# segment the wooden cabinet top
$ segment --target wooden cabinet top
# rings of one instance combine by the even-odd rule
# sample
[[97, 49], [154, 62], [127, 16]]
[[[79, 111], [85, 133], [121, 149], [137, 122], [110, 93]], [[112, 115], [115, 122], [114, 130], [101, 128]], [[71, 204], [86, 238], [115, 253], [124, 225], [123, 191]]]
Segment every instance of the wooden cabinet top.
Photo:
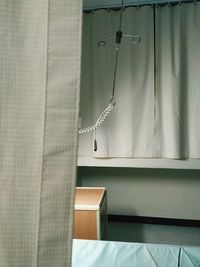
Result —
[[76, 187], [75, 200], [75, 210], [99, 210], [100, 208], [101, 203], [103, 199], [106, 189], [102, 187]]

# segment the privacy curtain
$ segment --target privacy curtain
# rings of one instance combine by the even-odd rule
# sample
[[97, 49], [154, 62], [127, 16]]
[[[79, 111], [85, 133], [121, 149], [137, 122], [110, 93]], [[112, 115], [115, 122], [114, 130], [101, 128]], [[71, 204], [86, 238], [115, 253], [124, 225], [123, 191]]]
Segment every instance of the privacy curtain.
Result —
[[0, 267], [62, 267], [70, 266], [73, 211], [73, 201], [76, 167], [77, 134], [78, 118], [80, 62], [81, 24], [82, 9], [80, 0], [43, 0], [22, 0], [18, 1], [8, 0], [2, 0], [0, 4]]
[[[109, 158], [114, 157], [145, 158], [149, 157], [154, 158], [164, 157], [181, 159], [186, 158], [200, 158], [200, 121], [197, 116], [200, 112], [200, 77], [199, 73], [200, 65], [200, 4], [189, 3], [175, 6], [161, 6], [153, 8], [149, 6], [127, 8], [124, 12], [122, 30], [124, 34], [137, 34], [141, 36], [141, 43], [133, 45], [131, 39], [123, 38], [120, 53], [116, 87], [116, 104], [109, 117], [97, 131], [98, 152], [94, 152], [92, 146], [92, 132], [80, 136], [79, 149], [79, 156], [88, 156]], [[93, 13], [84, 15], [83, 40], [82, 80], [81, 93], [81, 128], [93, 123], [109, 101], [112, 87], [112, 79], [114, 64], [114, 40], [106, 42], [105, 48], [98, 48], [98, 41], [105, 37], [114, 35], [118, 28], [119, 18], [119, 11], [110, 11], [100, 10]]]
[[[107, 119], [97, 131], [97, 144], [98, 148], [97, 152], [93, 152], [92, 142], [93, 132], [80, 135], [79, 150], [79, 156], [110, 157], [142, 157], [145, 155], [151, 157], [154, 145], [154, 74], [153, 63], [154, 57], [153, 53], [154, 49], [153, 42], [154, 38], [153, 33], [153, 10], [149, 5], [138, 10], [135, 8], [127, 8], [124, 12], [122, 30], [124, 34], [136, 34], [140, 35], [142, 39], [141, 43], [134, 45], [131, 38], [123, 38], [119, 55], [119, 60], [116, 83], [116, 104], [114, 108]], [[98, 48], [98, 42], [103, 38], [114, 35], [119, 26], [119, 11], [112, 11], [100, 10], [93, 13], [95, 14], [84, 14], [83, 25], [83, 47], [82, 70], [81, 101], [80, 109], [81, 127], [85, 127], [95, 122], [102, 110], [107, 106], [111, 96], [113, 75], [115, 59], [115, 40], [107, 41], [104, 48]]]
[[156, 37], [157, 64], [156, 69], [157, 73], [156, 88], [157, 114], [156, 123], [159, 125], [157, 135], [158, 141], [158, 154], [164, 157], [177, 158], [200, 158], [200, 121], [199, 117], [200, 111], [200, 3], [194, 4], [195, 3], [178, 5], [170, 8], [168, 6], [156, 9]]

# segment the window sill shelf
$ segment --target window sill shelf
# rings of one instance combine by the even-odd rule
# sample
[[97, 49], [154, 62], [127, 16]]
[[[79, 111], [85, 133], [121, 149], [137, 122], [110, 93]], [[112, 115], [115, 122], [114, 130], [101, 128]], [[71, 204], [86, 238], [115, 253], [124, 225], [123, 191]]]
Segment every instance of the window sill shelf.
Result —
[[140, 168], [153, 168], [174, 169], [193, 169], [200, 170], [200, 159], [179, 160], [169, 159], [140, 159], [120, 158], [102, 159], [100, 158], [82, 157], [78, 157], [78, 166], [97, 167], [109, 167]]

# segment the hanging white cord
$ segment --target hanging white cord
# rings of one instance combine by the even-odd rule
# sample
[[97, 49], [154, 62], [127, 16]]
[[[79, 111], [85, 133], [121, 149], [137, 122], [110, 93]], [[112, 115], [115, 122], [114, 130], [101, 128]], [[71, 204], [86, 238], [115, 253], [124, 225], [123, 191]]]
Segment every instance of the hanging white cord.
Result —
[[80, 129], [79, 132], [79, 134], [87, 133], [88, 132], [93, 131], [100, 126], [101, 126], [101, 125], [107, 117], [113, 108], [115, 104], [114, 99], [113, 97], [112, 101], [110, 101], [109, 105], [105, 108], [98, 118], [95, 124], [92, 125], [88, 127]]
[[121, 43], [122, 34], [121, 29], [122, 25], [122, 21], [124, 5], [124, 0], [122, 0], [121, 11], [120, 15], [119, 28], [118, 32], [116, 32], [116, 42], [115, 49], [116, 53], [114, 71], [113, 78], [113, 82], [111, 98], [109, 102], [109, 104], [102, 112], [97, 119], [96, 123], [88, 127], [83, 128], [79, 129], [79, 134], [88, 133], [86, 132], [94, 131], [93, 138], [94, 151], [97, 151], [96, 131], [97, 128], [101, 126], [112, 110], [115, 104], [115, 98], [114, 100], [115, 90], [116, 78], [118, 62], [119, 49], [120, 41]]

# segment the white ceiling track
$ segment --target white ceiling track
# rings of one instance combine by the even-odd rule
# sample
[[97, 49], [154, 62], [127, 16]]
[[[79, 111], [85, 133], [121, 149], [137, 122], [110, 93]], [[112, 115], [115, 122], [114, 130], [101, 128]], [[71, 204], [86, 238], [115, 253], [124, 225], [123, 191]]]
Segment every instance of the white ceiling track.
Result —
[[[116, 8], [121, 6], [121, 0], [84, 0], [83, 3], [83, 9], [86, 10], [93, 10], [103, 8]], [[189, 2], [187, 3], [194, 2], [194, 3], [199, 1], [197, 0], [179, 0], [181, 1], [175, 0], [125, 0], [124, 6], [138, 6], [150, 4], [155, 4], [153, 5], [160, 4], [181, 3], [184, 2], [184, 3]]]

